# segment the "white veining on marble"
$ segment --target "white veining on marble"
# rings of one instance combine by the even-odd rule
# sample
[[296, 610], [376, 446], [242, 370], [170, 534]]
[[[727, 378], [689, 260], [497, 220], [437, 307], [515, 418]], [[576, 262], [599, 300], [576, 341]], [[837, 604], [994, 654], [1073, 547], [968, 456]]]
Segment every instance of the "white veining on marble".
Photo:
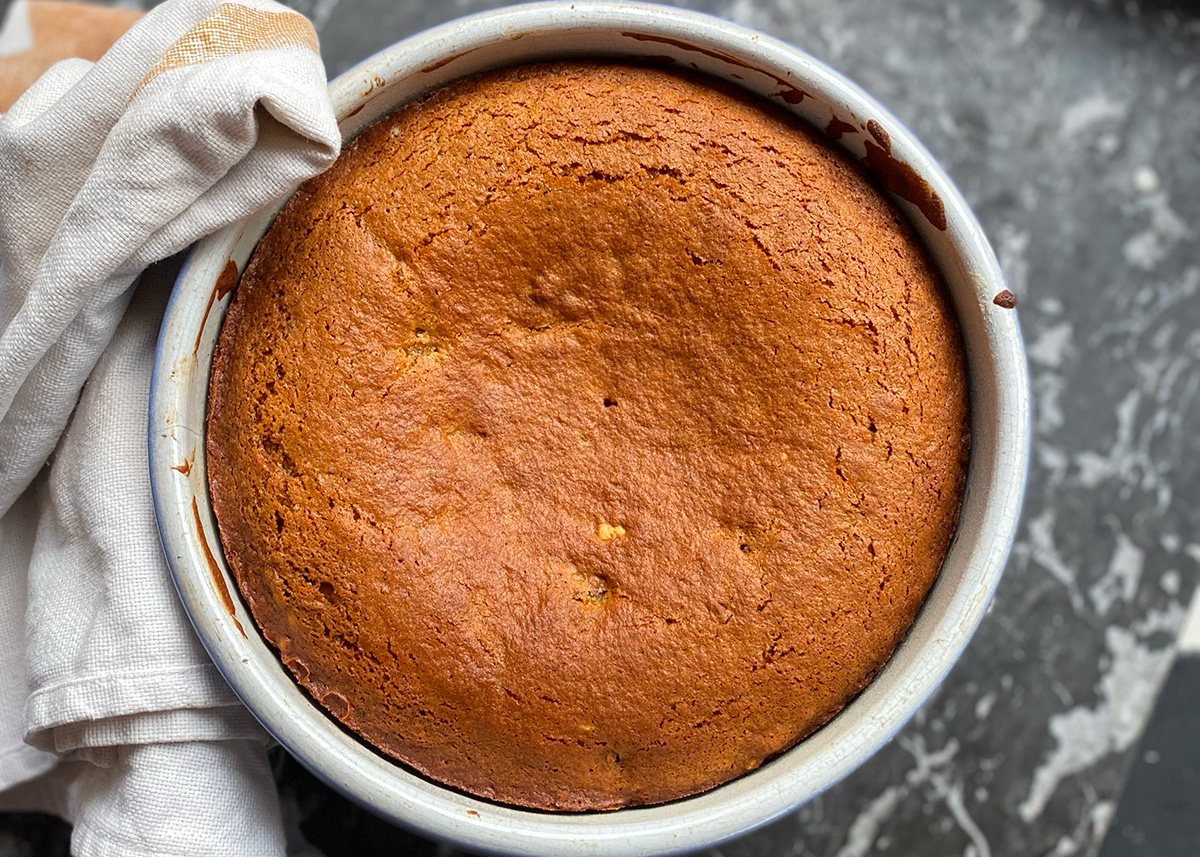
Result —
[[960, 747], [956, 739], [950, 739], [940, 751], [932, 752], [927, 750], [924, 740], [921, 736], [915, 736], [910, 739], [899, 738], [900, 745], [914, 757], [915, 768], [906, 775], [906, 782], [911, 789], [927, 782], [934, 798], [943, 802], [954, 821], [969, 838], [976, 857], [991, 857], [991, 848], [987, 839], [966, 808], [963, 798], [963, 787], [961, 779], [951, 777], [952, 762]]
[[1175, 86], [1176, 90], [1181, 92], [1189, 90], [1193, 83], [1200, 74], [1200, 65], [1193, 64], [1180, 69], [1175, 78]]
[[1066, 588], [1072, 607], [1076, 613], [1082, 613], [1084, 609], [1083, 597], [1077, 584], [1077, 572], [1061, 556], [1055, 543], [1054, 530], [1057, 512], [1052, 508], [1046, 508], [1027, 524], [1028, 545], [1021, 545], [1027, 552], [1030, 559]]
[[1010, 0], [1011, 5], [1015, 6], [1016, 16], [1016, 21], [1011, 34], [1011, 44], [1017, 48], [1027, 42], [1033, 29], [1041, 19], [1045, 11], [1044, 4], [1039, 0]]
[[322, 30], [332, 16], [339, 4], [341, 0], [314, 0], [312, 16], [314, 27], [319, 33]]
[[1094, 804], [1088, 814], [1088, 819], [1091, 823], [1091, 833], [1093, 841], [1099, 843], [1108, 829], [1116, 812], [1117, 806], [1116, 801], [1106, 800]]
[[1131, 176], [1131, 182], [1135, 191], [1142, 194], [1153, 194], [1161, 188], [1161, 180], [1157, 171], [1151, 165], [1141, 165], [1134, 170]]
[[849, 828], [846, 841], [835, 857], [864, 857], [872, 852], [882, 822], [894, 812], [902, 796], [901, 788], [897, 786], [889, 786], [867, 804], [859, 814]]
[[1172, 600], [1163, 608], [1150, 610], [1141, 618], [1131, 624], [1131, 628], [1141, 637], [1145, 638], [1160, 633], [1168, 635], [1170, 639], [1174, 639], [1184, 621], [1185, 613], [1183, 606], [1177, 600]]
[[1028, 272], [1029, 266], [1027, 254], [1032, 234], [1012, 224], [1004, 223], [996, 231], [994, 248], [1009, 288], [1021, 299], [1029, 298], [1028, 289], [1029, 281]]
[[[959, 742], [952, 738], [938, 751], [929, 751], [922, 736], [918, 735], [909, 737], [901, 735], [896, 742], [913, 757], [914, 765], [906, 774], [902, 784], [889, 786], [868, 802], [849, 827], [846, 840], [834, 857], [864, 857], [875, 852], [878, 831], [883, 823], [890, 817], [902, 800], [915, 789], [928, 784], [933, 786], [934, 795], [944, 800], [951, 789], [948, 778], [933, 782], [935, 777], [944, 777], [943, 769], [950, 765], [959, 749]], [[961, 784], [958, 784], [957, 799], [966, 818], [970, 819], [961, 803]]]
[[952, 816], [971, 841], [963, 857], [991, 857], [992, 852], [989, 842], [966, 808], [963, 799], [961, 782], [949, 783], [943, 774], [936, 774], [930, 779], [936, 791], [943, 799]]
[[[1026, 524], [1014, 556], [1046, 572], [1048, 578], [1066, 587], [1075, 613], [1088, 625], [1103, 619], [1106, 655], [1100, 658], [1095, 698], [1068, 704], [1060, 691], [1067, 689], [1049, 658], [1041, 692], [1058, 695], [1064, 708], [1048, 718], [1049, 745], [1042, 753], [1016, 812], [1024, 822], [1052, 823], [1042, 815], [1064, 782], [1131, 748], [1140, 735], [1174, 656], [1173, 641], [1186, 615], [1178, 596], [1189, 591], [1194, 569], [1164, 568], [1163, 557], [1183, 554], [1200, 564], [1200, 544], [1186, 544], [1167, 516], [1181, 483], [1185, 451], [1193, 444], [1188, 418], [1200, 393], [1200, 331], [1185, 322], [1200, 291], [1200, 269], [1179, 266], [1159, 279], [1155, 276], [1196, 233], [1173, 204], [1144, 144], [1124, 176], [1121, 213], [1130, 226], [1112, 247], [1119, 257], [1113, 279], [1095, 286], [1112, 300], [1099, 324], [1084, 326], [1077, 311], [1039, 302], [1026, 334], [1038, 414], [1035, 426], [1042, 447], [1034, 456], [1044, 495]], [[1095, 94], [1070, 105], [1059, 132], [1093, 135], [1110, 132], [1131, 118], [1131, 105], [1113, 95]], [[1074, 778], [1071, 791], [1084, 793], [1091, 808], [1083, 817], [1091, 828], [1064, 833], [1045, 854], [1062, 856], [1086, 853], [1103, 839], [1116, 804], [1099, 798], [1087, 777]], [[1093, 383], [1098, 398], [1110, 402], [1111, 421], [1083, 422], [1064, 405], [1074, 383]], [[1099, 561], [1079, 527], [1090, 525], [1084, 510], [1100, 509], [1112, 534], [1108, 559]], [[1079, 361], [1104, 360], [1106, 375], [1081, 375]], [[1073, 597], [1080, 587], [1087, 592], [1086, 604]]]
[[1073, 349], [1073, 339], [1074, 325], [1069, 321], [1064, 321], [1042, 328], [1035, 339], [1025, 347], [1029, 359], [1044, 366], [1055, 368], [1062, 367], [1065, 358]]
[[321, 33], [338, 7], [341, 0], [289, 0], [289, 5], [293, 8], [310, 18], [316, 32]]
[[1079, 854], [1086, 848], [1100, 844], [1109, 826], [1116, 807], [1115, 802], [1108, 800], [1097, 800], [1093, 792], [1089, 791], [1088, 799], [1090, 806], [1087, 811], [1079, 815], [1075, 828], [1071, 833], [1061, 836], [1054, 848], [1045, 857], [1071, 857]]
[[1070, 466], [1070, 459], [1066, 452], [1058, 447], [1052, 446], [1047, 443], [1042, 443], [1034, 449], [1036, 463], [1045, 470], [1049, 487], [1054, 488], [1061, 484], [1066, 477]]
[[1172, 660], [1173, 653], [1170, 647], [1152, 649], [1139, 640], [1134, 631], [1116, 626], [1106, 628], [1105, 639], [1111, 663], [1098, 684], [1098, 702], [1093, 708], [1082, 705], [1050, 718], [1049, 731], [1058, 744], [1034, 773], [1028, 795], [1017, 808], [1021, 818], [1028, 823], [1039, 817], [1060, 783], [1066, 778], [1088, 769], [1109, 754], [1127, 750], [1138, 737], [1152, 707], [1159, 687]]
[[1072, 837], [1064, 835], [1059, 839], [1054, 848], [1046, 857], [1070, 857], [1078, 853], [1080, 846]]
[[1181, 653], [1195, 654], [1200, 652], [1200, 589], [1193, 596], [1178, 638], [1178, 648]]
[[1047, 371], [1034, 375], [1032, 385], [1036, 404], [1034, 409], [1035, 431], [1039, 437], [1051, 434], [1065, 425], [1065, 416], [1061, 403], [1061, 398], [1066, 389], [1066, 380], [1062, 375]]
[[1177, 282], [1161, 282], [1138, 289], [1131, 300], [1128, 296], [1131, 292], [1127, 287], [1121, 290], [1122, 303], [1111, 317], [1095, 327], [1088, 337], [1088, 347], [1099, 347], [1110, 343], [1114, 345], [1114, 356], [1123, 357], [1135, 349], [1142, 337], [1156, 325], [1190, 305], [1200, 290], [1200, 267], [1192, 265], [1184, 269]]
[[1101, 91], [1092, 94], [1066, 107], [1062, 113], [1059, 134], [1065, 139], [1074, 139], [1084, 132], [1093, 132], [1097, 126], [1109, 124], [1123, 120], [1128, 114], [1129, 106], [1127, 102], [1115, 99], [1106, 92]]
[[977, 699], [974, 711], [977, 720], [986, 720], [990, 714], [998, 696], [993, 690], [982, 695]]
[[1134, 462], [1133, 435], [1135, 428], [1135, 419], [1142, 394], [1138, 389], [1131, 389], [1115, 408], [1117, 423], [1116, 439], [1106, 455], [1088, 449], [1075, 455], [1075, 463], [1079, 470], [1078, 477], [1083, 487], [1091, 489], [1097, 488], [1106, 480], [1119, 476], [1124, 476]]
[[1149, 224], [1126, 241], [1122, 249], [1125, 261], [1131, 266], [1149, 271], [1159, 266], [1180, 242], [1193, 239], [1195, 235], [1186, 222], [1172, 207], [1166, 191], [1146, 195], [1137, 205], [1139, 214], [1149, 215]]
[[1089, 590], [1089, 595], [1097, 613], [1102, 616], [1108, 614], [1114, 603], [1119, 599], [1128, 602], [1132, 601], [1136, 593], [1145, 563], [1145, 552], [1139, 547], [1123, 532], [1118, 532], [1116, 536], [1116, 545], [1106, 572]]
[[721, 16], [733, 22], [744, 26], [762, 30], [767, 29], [770, 25], [774, 16], [762, 3], [755, 0], [734, 0], [722, 11]]

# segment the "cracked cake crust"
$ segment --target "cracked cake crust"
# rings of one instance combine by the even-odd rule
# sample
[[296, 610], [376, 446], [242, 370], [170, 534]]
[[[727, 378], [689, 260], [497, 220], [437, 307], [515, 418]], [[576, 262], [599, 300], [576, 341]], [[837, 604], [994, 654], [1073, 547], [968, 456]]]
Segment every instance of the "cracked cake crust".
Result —
[[258, 247], [236, 292], [217, 346], [210, 391], [207, 474], [226, 558], [260, 629], [298, 680], [332, 715], [378, 748], [435, 780], [492, 800], [550, 810], [593, 810], [666, 801], [708, 789], [756, 767], [826, 722], [869, 682], [907, 630], [936, 575], [956, 523], [968, 455], [967, 390], [959, 334], [943, 288], [907, 226], [852, 161], [784, 113], [709, 81], [633, 66], [573, 63], [524, 66], [455, 83], [377, 123], [346, 147], [336, 165], [296, 193]]

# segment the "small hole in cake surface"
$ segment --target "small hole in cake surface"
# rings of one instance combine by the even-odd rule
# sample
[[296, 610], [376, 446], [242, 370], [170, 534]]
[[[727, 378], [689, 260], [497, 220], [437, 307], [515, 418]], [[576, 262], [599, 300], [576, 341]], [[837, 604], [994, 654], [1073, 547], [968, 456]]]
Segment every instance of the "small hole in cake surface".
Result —
[[606, 597], [609, 593], [610, 589], [609, 581], [602, 575], [593, 575], [587, 593], [588, 597], [595, 601], [599, 601]]
[[613, 398], [603, 398], [603, 406], [606, 408], [612, 407], [616, 407], [618, 404], [617, 400]]
[[612, 585], [608, 578], [601, 574], [593, 573], [579, 574], [582, 579], [579, 583], [574, 595], [574, 599], [583, 603], [599, 604], [611, 596]]
[[336, 603], [337, 597], [335, 587], [328, 581], [321, 581], [318, 586], [318, 588], [320, 595], [331, 604]]

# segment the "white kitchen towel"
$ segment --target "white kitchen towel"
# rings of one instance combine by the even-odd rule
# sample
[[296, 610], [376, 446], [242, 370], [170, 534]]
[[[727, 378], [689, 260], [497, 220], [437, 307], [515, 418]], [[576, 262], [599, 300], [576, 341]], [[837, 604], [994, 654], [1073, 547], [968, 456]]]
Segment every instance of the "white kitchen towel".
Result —
[[[164, 857], [191, 857], [198, 854], [281, 855], [281, 812], [259, 742], [244, 739], [213, 742], [155, 743], [120, 747], [109, 767], [83, 762], [61, 762], [47, 774], [0, 794], [0, 808], [11, 810], [40, 809], [75, 820], [72, 853], [94, 855], [155, 854]], [[287, 839], [286, 854], [290, 857], [320, 857], [320, 852], [298, 839]], [[298, 836], [293, 824], [288, 832]]]
[[97, 62], [66, 61], [53, 66], [0, 119], [0, 791], [37, 777], [46, 802], [74, 821], [73, 850], [79, 856], [284, 854], [278, 804], [263, 757], [264, 734], [228, 690], [196, 641], [170, 584], [151, 510], [146, 453], [147, 399], [154, 344], [173, 269], [169, 263], [144, 269], [177, 253], [198, 238], [274, 200], [333, 162], [340, 142], [312, 27], [303, 17], [267, 0], [169, 0], [146, 15]]

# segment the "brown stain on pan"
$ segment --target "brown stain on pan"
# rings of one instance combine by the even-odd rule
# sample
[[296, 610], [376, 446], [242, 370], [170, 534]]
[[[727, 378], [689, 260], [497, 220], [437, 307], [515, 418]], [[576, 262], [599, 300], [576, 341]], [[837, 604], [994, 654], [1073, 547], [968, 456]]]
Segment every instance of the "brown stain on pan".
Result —
[[718, 60], [727, 64], [751, 70], [764, 75], [776, 81], [782, 89], [773, 95], [792, 105], [799, 103], [810, 95], [783, 77], [756, 67], [724, 52], [701, 47], [673, 38], [630, 32], [621, 32], [622, 36], [638, 40], [666, 44], [690, 52], [698, 53]]
[[888, 191], [915, 205], [933, 226], [942, 231], [948, 229], [944, 206], [940, 197], [910, 165], [892, 156], [890, 137], [880, 123], [873, 119], [867, 122], [867, 130], [873, 139], [865, 140], [866, 154], [864, 160], [867, 167], [883, 184]]
[[844, 121], [833, 115], [826, 129], [826, 134], [833, 140], [839, 140], [846, 134], [858, 134], [858, 128], [852, 123]]
[[208, 316], [215, 301], [217, 293], [215, 288], [210, 294], [202, 319], [198, 327], [193, 349], [193, 354], [197, 354], [199, 346], [207, 321]]
[[1010, 291], [1005, 289], [997, 293], [992, 302], [999, 307], [1006, 309], [1015, 309], [1017, 302], [1017, 297]]
[[206, 305], [201, 321], [198, 327], [193, 349], [193, 354], [197, 353], [207, 322], [208, 317], [215, 302], [222, 299], [236, 287], [239, 277], [239, 273], [235, 262], [231, 258], [226, 264], [218, 278]]
[[458, 53], [425, 67], [419, 70], [421, 74], [425, 74], [433, 72], [473, 52], [469, 50]]
[[180, 464], [172, 467], [171, 469], [180, 473], [186, 478], [190, 477], [190, 475], [192, 468], [192, 463], [194, 459], [195, 451], [194, 448], [192, 454]]
[[193, 496], [191, 504], [197, 535], [200, 541], [214, 584], [220, 595], [224, 606], [243, 637], [247, 638], [246, 632], [237, 617], [234, 604], [227, 585], [205, 536], [199, 513], [197, 500]]
[[237, 285], [239, 274], [236, 264], [231, 258], [226, 264], [217, 280], [215, 288], [215, 292], [217, 300], [221, 300], [231, 292]]

